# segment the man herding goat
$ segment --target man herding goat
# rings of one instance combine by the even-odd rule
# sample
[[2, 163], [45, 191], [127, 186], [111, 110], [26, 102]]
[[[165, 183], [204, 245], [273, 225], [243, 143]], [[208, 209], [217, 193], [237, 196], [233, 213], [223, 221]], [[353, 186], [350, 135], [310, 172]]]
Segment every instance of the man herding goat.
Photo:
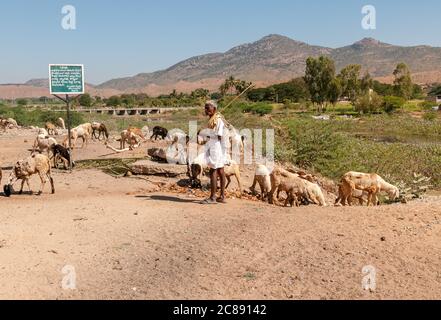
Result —
[[[226, 203], [225, 199], [226, 179], [224, 168], [227, 162], [227, 150], [226, 145], [228, 137], [224, 117], [217, 111], [218, 107], [216, 101], [208, 101], [205, 106], [205, 114], [209, 117], [208, 128], [211, 129], [211, 134], [205, 150], [205, 156], [206, 162], [210, 170], [211, 194], [209, 198], [201, 202], [201, 204], [209, 204]], [[219, 198], [216, 199], [218, 175], [220, 178], [221, 193]]]

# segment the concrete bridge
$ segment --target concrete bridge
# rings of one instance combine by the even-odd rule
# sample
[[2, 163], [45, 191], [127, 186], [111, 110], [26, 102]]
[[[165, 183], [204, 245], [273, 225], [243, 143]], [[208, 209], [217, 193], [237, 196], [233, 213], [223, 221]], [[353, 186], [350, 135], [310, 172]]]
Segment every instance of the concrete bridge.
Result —
[[[114, 109], [108, 108], [79, 108], [71, 111], [74, 112], [85, 113], [94, 114], [92, 113], [99, 114], [105, 114], [113, 116], [140, 116], [155, 115], [173, 111], [180, 110], [187, 110], [196, 109], [200, 107], [175, 107], [163, 108], [147, 107], [145, 108], [118, 108]], [[54, 110], [57, 112], [63, 112], [66, 110]]]

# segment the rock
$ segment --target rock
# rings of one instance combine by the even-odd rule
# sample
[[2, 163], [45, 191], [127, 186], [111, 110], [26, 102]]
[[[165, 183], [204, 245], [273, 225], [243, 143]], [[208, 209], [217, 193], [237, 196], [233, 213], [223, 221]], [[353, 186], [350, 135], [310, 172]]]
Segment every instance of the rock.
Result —
[[381, 240], [381, 241], [385, 242], [386, 241], [386, 237], [382, 237]]
[[156, 175], [170, 177], [176, 177], [183, 176], [187, 174], [187, 166], [183, 165], [177, 165], [162, 163], [158, 163], [148, 160], [142, 160], [134, 163], [135, 164], [130, 165], [130, 169], [133, 174], [138, 175]]
[[164, 149], [160, 148], [151, 148], [153, 149], [148, 149], [148, 154], [151, 158], [155, 160], [166, 161], [167, 157], [166, 155], [166, 151]]

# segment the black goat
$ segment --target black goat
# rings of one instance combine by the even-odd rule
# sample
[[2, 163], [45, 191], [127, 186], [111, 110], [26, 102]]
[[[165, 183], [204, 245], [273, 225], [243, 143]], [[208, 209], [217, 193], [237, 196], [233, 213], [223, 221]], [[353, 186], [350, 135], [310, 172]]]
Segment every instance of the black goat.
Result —
[[160, 136], [163, 140], [167, 137], [168, 133], [168, 130], [164, 128], [157, 126], [153, 128], [153, 135], [151, 137], [151, 141], [154, 137], [156, 141]]
[[[65, 169], [67, 170], [69, 166], [69, 162], [71, 161], [71, 155], [70, 151], [66, 148], [59, 144], [55, 144], [51, 146], [51, 150], [53, 154], [54, 160], [54, 169], [55, 167], [56, 169], [58, 160], [60, 159], [63, 161]], [[72, 162], [72, 167], [76, 166], [74, 161], [72, 161]]]

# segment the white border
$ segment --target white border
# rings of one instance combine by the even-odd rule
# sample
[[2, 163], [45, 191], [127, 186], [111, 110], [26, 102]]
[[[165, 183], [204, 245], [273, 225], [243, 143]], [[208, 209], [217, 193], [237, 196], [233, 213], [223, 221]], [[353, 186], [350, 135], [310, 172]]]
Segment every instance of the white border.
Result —
[[[83, 94], [85, 93], [84, 64], [49, 64], [49, 68], [48, 66], [49, 72], [49, 86], [50, 94], [53, 95], [65, 95], [63, 94], [78, 95]], [[53, 92], [52, 90], [51, 67], [53, 66], [66, 66], [81, 67], [82, 71], [82, 87], [83, 91], [81, 92]]]

